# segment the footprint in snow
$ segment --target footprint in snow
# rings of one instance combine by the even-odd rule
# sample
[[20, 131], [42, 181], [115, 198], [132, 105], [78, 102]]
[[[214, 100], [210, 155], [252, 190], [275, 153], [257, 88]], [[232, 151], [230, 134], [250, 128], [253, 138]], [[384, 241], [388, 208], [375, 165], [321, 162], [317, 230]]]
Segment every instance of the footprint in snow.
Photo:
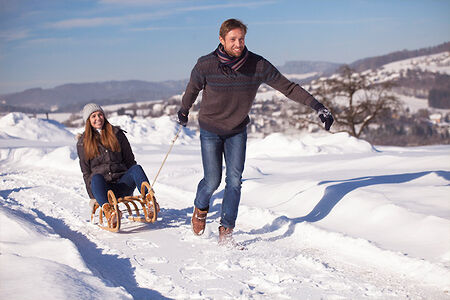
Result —
[[140, 257], [136, 255], [133, 256], [133, 257], [136, 262], [140, 265], [142, 266], [149, 265], [160, 264], [167, 263], [168, 261], [166, 258], [162, 257], [151, 257], [153, 256], [147, 257]]
[[189, 264], [187, 265], [181, 268], [180, 268], [179, 272], [187, 279], [193, 282], [197, 282], [200, 280], [204, 281], [205, 280], [223, 279], [223, 277], [217, 274], [212, 272], [206, 268], [202, 266], [197, 262], [193, 262], [195, 263]]
[[136, 250], [144, 248], [158, 248], [160, 247], [156, 244], [146, 240], [138, 238], [134, 238], [132, 239], [126, 240], [126, 245], [133, 250]]

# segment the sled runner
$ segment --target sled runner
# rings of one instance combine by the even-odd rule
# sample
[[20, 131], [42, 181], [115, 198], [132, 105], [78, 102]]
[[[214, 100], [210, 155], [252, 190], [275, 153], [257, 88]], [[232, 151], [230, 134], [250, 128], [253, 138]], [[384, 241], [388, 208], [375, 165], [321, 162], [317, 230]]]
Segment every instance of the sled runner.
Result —
[[[120, 229], [122, 213], [119, 209], [119, 204], [123, 204], [125, 206], [128, 213], [128, 219], [135, 222], [139, 222], [154, 223], [157, 219], [158, 214], [160, 211], [160, 207], [155, 198], [153, 187], [159, 174], [181, 131], [182, 127], [180, 126], [160, 167], [151, 186], [148, 182], [143, 182], [141, 186], [141, 194], [137, 196], [126, 196], [117, 199], [111, 190], [108, 191], [108, 203], [107, 207], [108, 211], [106, 211], [95, 202], [91, 215], [91, 223], [92, 223], [97, 209], [100, 208], [99, 213], [99, 227], [105, 230], [113, 232], [118, 232]], [[107, 224], [105, 227], [103, 220], [105, 216]], [[143, 215], [140, 213], [142, 208]]]
[[[128, 219], [135, 222], [154, 223], [157, 219], [158, 213], [160, 209], [159, 205], [156, 200], [153, 189], [150, 186], [148, 182], [143, 182], [141, 188], [141, 194], [136, 196], [127, 196], [119, 198], [116, 198], [113, 192], [109, 189], [108, 193], [109, 211], [106, 211], [96, 203], [91, 215], [91, 222], [93, 222], [97, 209], [99, 209], [99, 227], [105, 230], [113, 232], [118, 232], [120, 229], [122, 212], [119, 208], [119, 204], [123, 204], [126, 208], [128, 215]], [[104, 225], [104, 217], [106, 220], [106, 225]]]

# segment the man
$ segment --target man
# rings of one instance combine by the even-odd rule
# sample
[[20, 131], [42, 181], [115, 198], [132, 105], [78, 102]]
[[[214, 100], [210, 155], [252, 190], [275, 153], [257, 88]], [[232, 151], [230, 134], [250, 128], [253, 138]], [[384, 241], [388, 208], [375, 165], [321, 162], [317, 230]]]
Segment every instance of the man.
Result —
[[222, 176], [222, 157], [225, 157], [226, 171], [226, 184], [222, 204], [219, 232], [219, 245], [233, 243], [232, 234], [237, 216], [241, 193], [241, 180], [244, 167], [247, 137], [246, 127], [249, 122], [249, 113], [260, 84], [265, 83], [297, 102], [309, 106], [318, 112], [320, 118], [328, 131], [333, 121], [332, 116], [328, 110], [311, 95], [298, 85], [285, 78], [275, 67], [262, 57], [247, 50], [245, 43], [247, 28], [241, 21], [234, 19], [228, 19], [221, 25], [219, 36], [220, 43], [216, 50], [206, 56], [200, 57], [191, 74], [190, 80], [187, 86], [178, 115], [180, 125], [187, 126], [189, 110], [192, 106], [201, 90], [203, 91], [199, 117], [201, 148], [204, 176], [198, 185], [191, 222], [193, 232], [197, 235], [203, 234], [205, 228], [210, 199], [214, 192], [219, 187]]

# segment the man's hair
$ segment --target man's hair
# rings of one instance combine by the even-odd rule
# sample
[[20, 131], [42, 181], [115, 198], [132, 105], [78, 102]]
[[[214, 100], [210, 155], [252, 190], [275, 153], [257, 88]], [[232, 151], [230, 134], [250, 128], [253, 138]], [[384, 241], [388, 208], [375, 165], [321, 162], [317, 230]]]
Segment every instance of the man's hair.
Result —
[[219, 34], [224, 40], [225, 38], [225, 36], [232, 30], [239, 28], [246, 34], [247, 32], [247, 26], [241, 21], [237, 19], [229, 19], [225, 21], [224, 21], [221, 26], [220, 29]]

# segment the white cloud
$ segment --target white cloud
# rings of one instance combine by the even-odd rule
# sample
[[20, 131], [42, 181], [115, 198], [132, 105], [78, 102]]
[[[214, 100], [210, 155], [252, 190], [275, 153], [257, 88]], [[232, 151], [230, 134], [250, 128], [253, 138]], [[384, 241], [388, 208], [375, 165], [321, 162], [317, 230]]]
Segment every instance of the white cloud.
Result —
[[[213, 10], [228, 8], [253, 7], [275, 3], [272, 1], [260, 1], [258, 2], [230, 3], [224, 4], [218, 4], [198, 6], [177, 7], [169, 10], [160, 10], [152, 13], [132, 14], [114, 17], [77, 18], [64, 20], [48, 24], [47, 27], [59, 29], [96, 27], [111, 25], [118, 25], [127, 24], [135, 22], [155, 19], [185, 12]], [[114, 3], [129, 4], [133, 3], [137, 4], [138, 3], [157, 4], [162, 1], [156, 0], [149, 1], [137, 0], [128, 1], [122, 0], [104, 0], [101, 2]]]
[[60, 22], [48, 23], [47, 27], [59, 29], [80, 28], [95, 27], [127, 24], [140, 21], [158, 19], [165, 16], [172, 14], [171, 12], [167, 11], [157, 11], [159, 12], [136, 14], [130, 14], [122, 16], [114, 17], [106, 17], [84, 18], [78, 18], [59, 21]]
[[58, 43], [59, 44], [64, 43], [64, 44], [68, 43], [72, 43], [76, 41], [72, 38], [37, 38], [35, 39], [31, 39], [25, 42], [27, 43], [24, 44], [33, 45], [38, 45], [43, 44], [45, 45]]
[[100, 3], [107, 4], [129, 5], [157, 5], [170, 3], [175, 2], [181, 2], [181, 0], [100, 0]]
[[252, 22], [252, 25], [278, 25], [301, 24], [334, 24], [336, 25], [351, 24], [372, 23], [392, 21], [392, 18], [367, 18], [365, 19], [338, 20], [329, 19], [327, 20], [320, 19], [308, 20], [290, 20], [270, 21]]
[[164, 27], [160, 26], [151, 26], [149, 27], [133, 28], [128, 31], [132, 31], [138, 32], [143, 31], [160, 31], [169, 30], [167, 31], [176, 30], [196, 30], [201, 28], [205, 28], [205, 26], [168, 26]]
[[80, 18], [64, 20], [49, 24], [48, 27], [60, 29], [76, 28], [85, 27], [95, 27], [109, 25], [117, 25], [125, 22], [125, 17], [97, 17], [95, 18]]
[[253, 7], [266, 5], [275, 3], [275, 1], [255, 1], [253, 2], [248, 2], [236, 3], [238, 2], [223, 4], [204, 5], [202, 6], [193, 6], [181, 8], [177, 8], [176, 10], [181, 12], [186, 11], [192, 11], [211, 10], [227, 8], [249, 7]]
[[0, 39], [8, 41], [18, 40], [28, 38], [30, 35], [28, 30], [24, 29], [22, 30], [3, 31], [0, 31]]

